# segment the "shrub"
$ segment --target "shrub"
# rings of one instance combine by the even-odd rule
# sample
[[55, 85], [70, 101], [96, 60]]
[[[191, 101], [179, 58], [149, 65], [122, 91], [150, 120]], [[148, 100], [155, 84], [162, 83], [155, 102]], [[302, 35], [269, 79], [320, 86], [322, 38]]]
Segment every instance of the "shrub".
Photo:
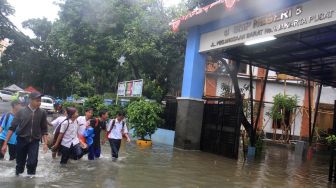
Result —
[[82, 105], [77, 103], [69, 102], [65, 102], [62, 104], [62, 108], [64, 108], [64, 109], [68, 107], [75, 107], [78, 111], [79, 114], [83, 114], [84, 113], [84, 109]]
[[127, 111], [128, 119], [129, 123], [134, 130], [135, 135], [143, 140], [145, 140], [146, 135], [147, 137], [148, 135], [151, 140], [151, 135], [156, 131], [158, 126], [163, 123], [163, 119], [159, 116], [163, 112], [163, 108], [156, 102], [151, 102], [140, 99], [142, 100], [132, 102], [128, 107]]

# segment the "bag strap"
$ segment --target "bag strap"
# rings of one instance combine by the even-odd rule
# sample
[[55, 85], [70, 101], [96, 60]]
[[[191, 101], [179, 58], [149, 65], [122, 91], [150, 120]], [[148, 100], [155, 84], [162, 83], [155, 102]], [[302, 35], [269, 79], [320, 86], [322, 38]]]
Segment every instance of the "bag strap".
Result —
[[68, 121], [68, 124], [62, 136], [61, 140], [63, 140], [63, 138], [65, 134], [69, 127], [70, 123], [69, 124], [69, 119], [68, 118], [64, 120], [60, 125], [61, 126], [64, 121]]
[[115, 119], [113, 119], [112, 122], [110, 130], [109, 129], [108, 134], [111, 132], [115, 125]]
[[7, 129], [8, 124], [7, 126], [9, 117], [11, 114], [12, 113], [7, 113], [5, 118], [4, 121], [4, 125]]
[[[62, 134], [65, 134], [69, 127], [69, 123], [70, 125], [69, 120], [67, 117], [66, 119], [61, 122], [58, 126], [63, 126], [61, 125], [66, 121], [68, 121], [68, 124], [66, 128], [64, 133]], [[62, 127], [60, 127], [60, 128], [61, 128]], [[57, 128], [56, 127], [56, 129], [57, 129]], [[62, 139], [63, 139], [63, 138], [62, 137]]]

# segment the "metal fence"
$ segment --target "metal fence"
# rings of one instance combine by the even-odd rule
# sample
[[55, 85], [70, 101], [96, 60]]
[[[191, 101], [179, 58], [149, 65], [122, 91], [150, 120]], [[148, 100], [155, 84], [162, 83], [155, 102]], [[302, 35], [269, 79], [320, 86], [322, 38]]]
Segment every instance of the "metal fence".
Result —
[[201, 150], [203, 151], [217, 154], [232, 158], [238, 158], [239, 142], [241, 120], [239, 110], [241, 107], [241, 103], [237, 105], [235, 99], [229, 99], [221, 98], [219, 99], [205, 99], [206, 101], [204, 108], [203, 121], [201, 141]]
[[158, 127], [160, 128], [170, 130], [175, 130], [176, 123], [177, 107], [177, 100], [175, 99], [168, 99], [170, 100], [166, 100], [166, 105], [165, 103], [164, 111], [162, 115], [162, 119], [163, 118], [165, 122], [160, 126]]

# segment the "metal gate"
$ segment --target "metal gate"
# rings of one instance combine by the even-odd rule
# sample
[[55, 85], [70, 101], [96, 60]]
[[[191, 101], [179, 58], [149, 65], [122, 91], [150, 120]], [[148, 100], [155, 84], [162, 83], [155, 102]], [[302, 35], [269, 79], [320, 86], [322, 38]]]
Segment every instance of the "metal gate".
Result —
[[240, 114], [240, 104], [236, 104], [235, 99], [219, 98], [221, 99], [205, 99], [206, 101], [204, 108], [203, 121], [201, 140], [201, 150], [203, 151], [217, 154], [232, 158], [238, 158], [239, 142], [241, 121]]

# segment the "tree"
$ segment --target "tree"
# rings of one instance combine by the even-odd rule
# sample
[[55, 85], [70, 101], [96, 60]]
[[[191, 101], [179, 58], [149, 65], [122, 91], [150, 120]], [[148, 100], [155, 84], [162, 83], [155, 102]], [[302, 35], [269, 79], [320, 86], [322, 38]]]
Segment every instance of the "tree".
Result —
[[[65, 0], [60, 3], [59, 19], [52, 23], [45, 19], [31, 19], [24, 22], [23, 26], [32, 30], [36, 37], [27, 43], [16, 42], [8, 48], [4, 59], [6, 74], [5, 79], [23, 86], [32, 85], [39, 88], [46, 93], [64, 96], [74, 93], [89, 96], [92, 92], [100, 94], [107, 92], [116, 92], [118, 82], [122, 81], [143, 78], [147, 83], [157, 86], [155, 95], [150, 91], [144, 91], [149, 97], [153, 97], [159, 100], [169, 92], [175, 92], [180, 89], [183, 66], [186, 36], [184, 32], [174, 33], [170, 30], [169, 22], [184, 12], [185, 8], [165, 8], [159, 0]], [[120, 65], [118, 59], [122, 56], [126, 57], [125, 65]], [[90, 92], [84, 92], [87, 88]]]
[[0, 41], [4, 39], [9, 37], [10, 33], [15, 30], [15, 26], [14, 25], [8, 18], [8, 16], [13, 15], [15, 11], [13, 7], [6, 1], [8, 0], [0, 0]]

